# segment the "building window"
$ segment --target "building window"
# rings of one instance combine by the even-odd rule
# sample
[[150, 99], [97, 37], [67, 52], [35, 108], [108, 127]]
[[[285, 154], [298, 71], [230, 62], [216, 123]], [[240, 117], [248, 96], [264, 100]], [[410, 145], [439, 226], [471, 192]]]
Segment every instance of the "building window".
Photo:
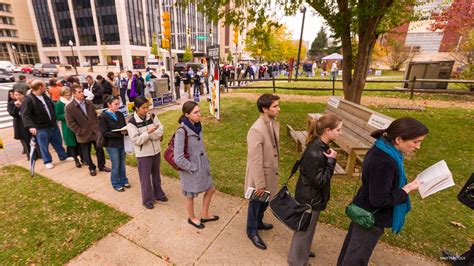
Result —
[[[143, 20], [144, 15], [143, 8], [141, 0], [127, 0], [126, 3], [127, 19], [129, 31], [130, 44], [142, 46], [146, 46], [146, 40], [144, 28], [144, 18]], [[170, 20], [173, 21], [173, 19]]]
[[[146, 1], [147, 9], [148, 27], [149, 43], [149, 47], [150, 45], [151, 47], [152, 43], [153, 34], [160, 34], [161, 31], [160, 26], [160, 17], [158, 2], [157, 0], [148, 0]], [[159, 36], [158, 35], [154, 37], [157, 37], [156, 41], [158, 42], [158, 38]]]
[[16, 30], [4, 29], [0, 29], [0, 37], [17, 37], [17, 32]]
[[410, 47], [419, 47], [420, 52], [438, 52], [440, 47], [443, 36], [443, 32], [423, 32], [419, 33], [408, 33], [406, 38], [405, 45], [405, 46]]
[[95, 34], [94, 24], [92, 15], [91, 2], [90, 0], [72, 0], [74, 8], [75, 6], [74, 12], [79, 38], [79, 44], [83, 46], [93, 45], [97, 45], [97, 38]]
[[87, 62], [92, 66], [94, 66], [100, 64], [100, 61], [99, 56], [85, 56], [86, 62]]
[[73, 66], [76, 65], [74, 66], [79, 66], [79, 60], [77, 56], [71, 57], [73, 56], [66, 56], [67, 63]]
[[183, 8], [178, 7], [176, 11], [177, 15], [177, 32], [182, 34], [178, 35], [177, 34], [178, 44], [176, 45], [177, 49], [183, 50], [185, 49], [187, 44], [186, 25], [186, 10]]
[[96, 11], [100, 37], [102, 45], [115, 44], [120, 44], [120, 38], [118, 25], [117, 18], [115, 3], [114, 1], [106, 0], [100, 0], [96, 2]]
[[34, 64], [40, 62], [39, 58], [39, 54], [36, 45], [32, 44], [14, 43], [10, 43], [15, 47], [14, 54], [14, 61], [18, 64]]
[[0, 60], [8, 61], [12, 60], [11, 59], [8, 52], [7, 43], [0, 43]]
[[0, 16], [0, 24], [13, 25], [14, 25], [13, 18], [4, 16]]
[[49, 12], [48, 5], [48, 0], [32, 0], [34, 10], [39, 31], [42, 44], [45, 47], [51, 47], [56, 46], [56, 41], [53, 32], [52, 24], [51, 19]]
[[52, 64], [56, 64], [56, 65], [60, 64], [60, 60], [58, 56], [50, 56], [52, 57], [48, 57], [50, 63]]
[[11, 8], [10, 4], [2, 3], [0, 3], [0, 11], [7, 12], [11, 12]]
[[143, 56], [132, 56], [133, 69], [144, 69], [145, 67], [145, 57]]
[[66, 0], [53, 0], [52, 3], [55, 14], [56, 25], [60, 41], [60, 46], [69, 46], [69, 40], [76, 42], [74, 35], [72, 24], [71, 17], [69, 10], [68, 1]]
[[116, 62], [118, 61], [119, 63], [120, 69], [123, 69], [123, 64], [122, 57], [120, 56], [107, 56], [107, 64], [110, 65], [116, 66]]

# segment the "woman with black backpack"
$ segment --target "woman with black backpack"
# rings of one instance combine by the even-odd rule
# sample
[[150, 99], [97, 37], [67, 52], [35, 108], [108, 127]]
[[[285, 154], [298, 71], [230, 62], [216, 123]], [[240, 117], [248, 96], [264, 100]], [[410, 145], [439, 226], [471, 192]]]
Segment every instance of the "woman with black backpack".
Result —
[[335, 168], [337, 152], [327, 146], [338, 137], [342, 132], [342, 120], [337, 116], [330, 114], [322, 115], [318, 120], [312, 120], [308, 132], [309, 132], [306, 143], [307, 147], [301, 160], [300, 175], [297, 181], [295, 195], [295, 199], [301, 204], [307, 204], [311, 205], [312, 213], [311, 221], [306, 231], [295, 231], [291, 243], [288, 258], [288, 265], [308, 265], [308, 258], [315, 256], [310, 250], [320, 212], [326, 208], [330, 195], [330, 181]]

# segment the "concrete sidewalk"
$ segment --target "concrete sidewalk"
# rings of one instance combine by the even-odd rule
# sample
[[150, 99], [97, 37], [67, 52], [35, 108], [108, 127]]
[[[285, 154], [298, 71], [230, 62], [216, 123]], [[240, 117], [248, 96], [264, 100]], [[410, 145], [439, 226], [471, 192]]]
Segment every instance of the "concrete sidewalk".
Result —
[[[245, 235], [246, 213], [246, 201], [240, 198], [217, 192], [211, 206], [211, 213], [219, 215], [221, 218], [218, 222], [206, 223], [206, 228], [202, 230], [196, 229], [187, 223], [187, 218], [183, 203], [179, 181], [173, 178], [163, 177], [163, 187], [169, 198], [169, 202], [156, 204], [154, 210], [147, 210], [141, 204], [141, 195], [138, 174], [135, 167], [127, 167], [127, 172], [132, 188], [123, 193], [116, 192], [111, 187], [108, 173], [100, 172], [94, 178], [89, 175], [86, 166], [78, 170], [73, 163], [59, 162], [49, 171], [41, 163], [37, 163], [36, 172], [91, 198], [109, 205], [130, 215], [134, 218], [103, 239], [94, 244], [87, 250], [68, 263], [72, 265], [90, 265], [94, 264], [121, 265], [131, 264], [138, 265], [165, 264], [244, 264], [285, 265], [292, 232], [275, 219], [271, 213], [267, 212], [265, 220], [276, 225], [273, 230], [260, 232], [269, 249], [264, 252], [254, 247]], [[346, 231], [319, 223], [312, 249], [318, 256], [309, 263], [320, 265], [335, 265]], [[434, 265], [438, 264], [418, 255], [388, 245], [380, 242], [372, 257], [371, 263], [386, 265]], [[25, 160], [16, 164], [27, 168], [29, 163]], [[202, 197], [196, 199], [196, 207], [199, 207]]]

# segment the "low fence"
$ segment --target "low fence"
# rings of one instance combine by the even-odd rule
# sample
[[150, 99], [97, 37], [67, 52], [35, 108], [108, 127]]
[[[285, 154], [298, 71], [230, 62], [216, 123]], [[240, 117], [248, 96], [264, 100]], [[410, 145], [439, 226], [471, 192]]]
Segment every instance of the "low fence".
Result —
[[[435, 79], [418, 79], [415, 77], [410, 80], [366, 80], [366, 83], [389, 83], [408, 84], [408, 88], [395, 87], [392, 89], [364, 89], [364, 92], [403, 92], [410, 93], [410, 99], [413, 99], [415, 93], [422, 93], [466, 95], [474, 95], [474, 80], [457, 80]], [[342, 83], [342, 80], [314, 79], [300, 79], [278, 78], [271, 77], [273, 78], [256, 80], [248, 79], [230, 79], [226, 81], [231, 84], [236, 82], [239, 84], [245, 82], [245, 86], [227, 86], [226, 89], [273, 89], [274, 93], [277, 89], [308, 91], [332, 91], [332, 95], [335, 95], [335, 91], [344, 91], [340, 88], [336, 88], [335, 84], [338, 82]], [[453, 89], [415, 89], [417, 82], [434, 82], [462, 84], [470, 84], [471, 90]], [[327, 88], [307, 87], [290, 87], [276, 86], [276, 81], [297, 82], [323, 82], [332, 83], [332, 86]], [[246, 86], [250, 82], [259, 82], [261, 81], [272, 81], [272, 86], [266, 86], [250, 87]]]

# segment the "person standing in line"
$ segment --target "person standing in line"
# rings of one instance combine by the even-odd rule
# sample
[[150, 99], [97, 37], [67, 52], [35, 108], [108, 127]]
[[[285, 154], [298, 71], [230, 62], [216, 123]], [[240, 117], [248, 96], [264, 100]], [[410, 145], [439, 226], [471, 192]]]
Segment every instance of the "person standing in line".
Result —
[[112, 89], [113, 91], [112, 83], [111, 83], [101, 75], [97, 75], [96, 78], [98, 84], [102, 89], [102, 94], [103, 92], [102, 99], [102, 104], [103, 102], [101, 109], [106, 108], [107, 108], [107, 103], [104, 101], [107, 99], [112, 95]]
[[[20, 88], [16, 88], [18, 89], [13, 90], [13, 95], [12, 100], [7, 102], [7, 111], [13, 118], [14, 139], [20, 140], [23, 148], [23, 154], [26, 154], [27, 159], [29, 160], [30, 154], [30, 147], [31, 133], [25, 127], [22, 120], [21, 105], [23, 104], [25, 95], [24, 94], [24, 90]], [[41, 156], [38, 149], [36, 149], [37, 158], [41, 158]]]
[[12, 88], [13, 90], [20, 89], [23, 91], [23, 95], [27, 96], [27, 92], [30, 88], [29, 85], [28, 85], [26, 80], [26, 76], [22, 74], [21, 73], [18, 77], [18, 81], [14, 84]]
[[175, 78], [175, 87], [176, 99], [180, 99], [180, 89], [182, 77], [181, 76], [179, 73], [180, 72], [175, 72], [174, 76]]
[[128, 131], [112, 131], [125, 127], [126, 123], [124, 115], [119, 111], [120, 103], [119, 97], [113, 96], [109, 96], [106, 101], [108, 108], [101, 113], [99, 117], [99, 127], [100, 133], [103, 137], [103, 142], [102, 144], [106, 149], [112, 164], [111, 174], [110, 178], [112, 187], [119, 192], [124, 192], [126, 188], [132, 188], [126, 176], [124, 141], [124, 136]]
[[[267, 93], [260, 96], [257, 101], [257, 107], [260, 113], [260, 117], [256, 120], [249, 130], [247, 136], [247, 158], [245, 182], [245, 191], [250, 187], [255, 188], [257, 196], [261, 195], [266, 191], [270, 191], [270, 199], [278, 193], [279, 167], [279, 124], [276, 120], [280, 113], [279, 101], [280, 97], [276, 95]], [[263, 222], [264, 213], [268, 206], [268, 202], [264, 202], [256, 200], [249, 200], [247, 220], [247, 235], [251, 241], [257, 248], [265, 250], [267, 246], [258, 234], [258, 230], [269, 230], [273, 228], [273, 224], [268, 224]]]
[[337, 265], [368, 265], [372, 253], [379, 239], [384, 234], [384, 228], [392, 228], [392, 232], [398, 234], [403, 228], [405, 221], [405, 217], [411, 208], [409, 193], [418, 189], [419, 185], [416, 179], [408, 184], [404, 167], [404, 156], [412, 156], [420, 147], [422, 142], [429, 132], [428, 128], [416, 119], [405, 117], [393, 121], [388, 128], [375, 131], [370, 135], [377, 139], [373, 147], [367, 153], [362, 164], [362, 184], [352, 202], [359, 207], [374, 213], [375, 224], [372, 228], [367, 229], [355, 223], [351, 222], [340, 253], [338, 259]]
[[198, 97], [200, 94], [201, 82], [201, 78], [199, 74], [201, 73], [197, 72], [196, 72], [193, 78], [194, 82], [194, 84], [193, 95]]
[[184, 86], [184, 92], [188, 94], [188, 97], [190, 100], [191, 96], [191, 89], [192, 77], [190, 73], [191, 69], [190, 71], [185, 71], [184, 75], [183, 73], [183, 78], [182, 78]]
[[64, 87], [61, 92], [61, 96], [59, 100], [55, 105], [56, 117], [58, 121], [61, 121], [61, 126], [63, 138], [64, 142], [66, 146], [66, 151], [68, 155], [74, 159], [77, 168], [81, 168], [82, 165], [77, 156], [80, 155], [79, 147], [74, 133], [67, 125], [65, 114], [65, 106], [71, 102], [72, 95], [70, 87]]
[[331, 77], [334, 81], [335, 80], [338, 74], [338, 68], [337, 61], [335, 61], [332, 63], [331, 70]]
[[138, 83], [137, 79], [135, 75], [133, 75], [132, 71], [129, 70], [125, 73], [127, 74], [127, 78], [125, 79], [127, 91], [127, 95], [129, 99], [130, 102], [133, 102], [135, 98], [139, 95], [138, 92]]
[[55, 78], [51, 78], [49, 81], [48, 92], [52, 99], [53, 103], [57, 103], [59, 100], [61, 96], [61, 93], [62, 87], [58, 85], [57, 79]]
[[46, 86], [44, 82], [40, 80], [34, 80], [31, 85], [31, 94], [26, 96], [24, 101], [21, 105], [22, 120], [25, 127], [28, 128], [29, 132], [36, 137], [43, 161], [47, 169], [52, 169], [54, 166], [52, 162], [52, 158], [48, 148], [50, 143], [59, 156], [60, 161], [73, 161], [74, 159], [68, 156], [62, 145], [62, 141], [60, 131], [57, 125], [55, 112], [53, 102], [49, 97], [45, 95], [46, 90]]
[[[176, 130], [174, 142], [175, 145], [174, 154], [176, 165], [182, 169], [179, 172], [182, 191], [185, 198], [185, 204], [188, 216], [188, 223], [201, 230], [205, 227], [204, 223], [212, 221], [216, 221], [220, 218], [216, 215], [209, 215], [209, 208], [215, 190], [210, 172], [210, 165], [207, 153], [204, 147], [202, 130], [202, 126], [200, 122], [201, 116], [199, 105], [193, 101], [186, 101], [182, 107], [182, 114], [178, 121], [181, 126]], [[203, 202], [201, 210], [201, 219], [197, 218], [194, 211], [194, 198], [204, 191]], [[187, 150], [188, 158], [185, 157], [185, 138], [187, 138]]]
[[160, 77], [162, 78], [166, 78], [167, 79], [168, 91], [170, 91], [170, 76], [167, 74], [165, 69], [163, 68], [161, 69], [162, 73]]
[[99, 83], [95, 81], [91, 75], [89, 75], [86, 77], [87, 83], [86, 87], [94, 96], [92, 100], [93, 106], [94, 104], [95, 109], [102, 109], [103, 107], [103, 90]]
[[124, 105], [126, 105], [126, 99], [128, 91], [128, 81], [126, 77], [121, 77], [121, 73], [117, 73], [117, 82], [119, 86], [120, 90], [120, 97], [123, 104]]
[[105, 156], [103, 148], [97, 146], [98, 119], [95, 108], [91, 101], [85, 99], [82, 87], [78, 84], [73, 84], [71, 90], [74, 98], [65, 108], [67, 126], [75, 133], [77, 141], [81, 147], [81, 152], [84, 160], [89, 167], [90, 176], [97, 176], [97, 167], [93, 162], [91, 156], [91, 147], [93, 146], [96, 151], [96, 153], [99, 171], [109, 172], [112, 170], [105, 166]]
[[134, 102], [134, 108], [135, 112], [132, 118], [128, 121], [127, 128], [128, 133], [134, 146], [135, 155], [137, 159], [137, 166], [140, 180], [142, 196], [142, 204], [148, 209], [154, 209], [154, 201], [166, 202], [168, 200], [162, 188], [161, 183], [160, 171], [161, 141], [163, 134], [163, 126], [158, 118], [155, 114], [149, 112], [149, 102], [144, 96], [138, 96]]
[[306, 142], [307, 147], [302, 158], [300, 168], [300, 174], [296, 184], [295, 198], [299, 203], [311, 205], [312, 213], [312, 217], [309, 225], [305, 232], [294, 231], [287, 261], [289, 265], [308, 265], [308, 258], [315, 256], [310, 250], [320, 213], [325, 209], [330, 197], [330, 181], [335, 169], [337, 152], [327, 146], [342, 134], [342, 120], [336, 116], [331, 114], [327, 114], [320, 117], [318, 120], [314, 119], [310, 122], [309, 133]]

